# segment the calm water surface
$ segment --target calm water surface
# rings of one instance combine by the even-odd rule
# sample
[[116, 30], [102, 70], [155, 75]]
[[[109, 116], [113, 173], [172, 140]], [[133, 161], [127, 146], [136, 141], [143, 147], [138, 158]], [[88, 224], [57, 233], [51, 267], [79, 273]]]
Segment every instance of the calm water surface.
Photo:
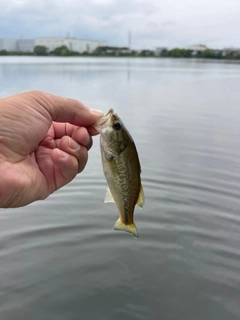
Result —
[[101, 168], [99, 146], [99, 137], [95, 137], [86, 170], [69, 184], [45, 200], [17, 209], [0, 210], [0, 320], [109, 319], [136, 319], [229, 320], [240, 319], [240, 64], [227, 62], [215, 61], [156, 59], [125, 59], [2, 57], [0, 61], [0, 97], [30, 89], [39, 89], [79, 99], [90, 107], [102, 109], [105, 113], [111, 107], [121, 116], [136, 142], [142, 166], [142, 178], [146, 199], [144, 210], [135, 209], [135, 221], [141, 237], [137, 241], [127, 233], [113, 231], [113, 227], [118, 215], [115, 205], [103, 203], [106, 185]]

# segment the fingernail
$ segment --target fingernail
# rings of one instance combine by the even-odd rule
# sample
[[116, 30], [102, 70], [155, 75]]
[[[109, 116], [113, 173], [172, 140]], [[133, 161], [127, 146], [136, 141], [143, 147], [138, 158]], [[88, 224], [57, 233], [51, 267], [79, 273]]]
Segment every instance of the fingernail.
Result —
[[68, 140], [68, 144], [69, 148], [71, 148], [73, 150], [78, 150], [80, 146], [76, 141], [70, 138]]
[[93, 114], [98, 116], [101, 117], [104, 115], [103, 112], [103, 111], [96, 109], [89, 109], [91, 110], [91, 114], [92, 112]]

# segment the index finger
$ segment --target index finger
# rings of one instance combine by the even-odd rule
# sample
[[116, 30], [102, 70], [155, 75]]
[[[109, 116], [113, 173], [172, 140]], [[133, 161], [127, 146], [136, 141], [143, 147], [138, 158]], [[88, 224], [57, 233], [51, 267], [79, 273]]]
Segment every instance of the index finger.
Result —
[[85, 126], [85, 127], [89, 126], [95, 122], [103, 116], [103, 112], [99, 110], [89, 108], [77, 100], [59, 96], [48, 93], [42, 91], [34, 90], [29, 92], [29, 96], [36, 101], [48, 112], [52, 119], [52, 121], [59, 122], [68, 122], [75, 125], [80, 126]]

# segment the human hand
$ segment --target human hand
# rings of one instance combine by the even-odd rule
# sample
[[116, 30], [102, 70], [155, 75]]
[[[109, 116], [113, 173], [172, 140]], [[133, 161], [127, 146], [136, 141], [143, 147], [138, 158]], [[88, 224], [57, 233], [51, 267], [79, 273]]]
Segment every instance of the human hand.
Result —
[[18, 207], [26, 205], [36, 200], [44, 199], [55, 191], [71, 181], [77, 174], [83, 170], [86, 164], [88, 156], [88, 151], [92, 145], [92, 140], [91, 136], [98, 133], [90, 126], [104, 115], [98, 110], [92, 110], [75, 100], [49, 94], [41, 91], [33, 90], [8, 97], [0, 99], [0, 208], [14, 207]]

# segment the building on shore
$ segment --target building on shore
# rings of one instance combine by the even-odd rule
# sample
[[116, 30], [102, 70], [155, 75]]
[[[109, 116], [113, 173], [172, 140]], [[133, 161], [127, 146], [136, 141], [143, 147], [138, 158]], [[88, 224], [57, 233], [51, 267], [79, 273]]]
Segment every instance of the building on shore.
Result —
[[97, 54], [101, 55], [102, 54], [107, 54], [111, 55], [112, 54], [117, 56], [123, 54], [130, 54], [133, 52], [127, 47], [118, 47], [102, 46], [98, 46], [95, 50], [94, 52]]
[[17, 51], [17, 40], [15, 39], [5, 38], [1, 38], [0, 41], [0, 52], [1, 50], [12, 51]]
[[33, 52], [34, 48], [34, 39], [21, 39], [5, 38], [1, 38], [0, 41], [0, 50], [5, 50], [11, 52], [15, 52], [19, 51], [24, 52]]
[[232, 56], [240, 55], [240, 48], [230, 47], [226, 48], [225, 47], [222, 51], [222, 56], [224, 57], [230, 54], [234, 55]]
[[197, 45], [192, 45], [187, 47], [186, 49], [191, 50], [192, 50], [192, 55], [196, 55], [200, 52], [201, 54], [201, 52], [209, 49], [206, 45], [200, 44], [195, 44]]
[[158, 47], [155, 49], [155, 53], [158, 57], [162, 52], [162, 51], [167, 50], [169, 49], [166, 47]]
[[85, 52], [92, 53], [97, 47], [104, 46], [108, 46], [107, 42], [103, 41], [98, 41], [82, 39], [66, 37], [43, 37], [39, 38], [35, 38], [34, 40], [35, 46], [45, 46], [50, 51], [52, 51], [58, 47], [65, 46], [71, 51], [73, 51], [81, 53]]
[[34, 39], [18, 39], [17, 42], [17, 51], [26, 52], [33, 52], [34, 48]]
[[28, 52], [33, 52], [35, 46], [39, 45], [40, 46], [45, 46], [50, 52], [60, 46], [65, 46], [71, 51], [75, 51], [79, 53], [87, 52], [92, 53], [97, 47], [102, 46], [108, 46], [107, 42], [103, 41], [99, 41], [89, 40], [75, 38], [65, 37], [67, 38], [61, 37], [40, 37], [42, 38], [28, 39], [20, 39], [0, 38], [0, 51], [3, 50], [17, 52], [15, 51]]

